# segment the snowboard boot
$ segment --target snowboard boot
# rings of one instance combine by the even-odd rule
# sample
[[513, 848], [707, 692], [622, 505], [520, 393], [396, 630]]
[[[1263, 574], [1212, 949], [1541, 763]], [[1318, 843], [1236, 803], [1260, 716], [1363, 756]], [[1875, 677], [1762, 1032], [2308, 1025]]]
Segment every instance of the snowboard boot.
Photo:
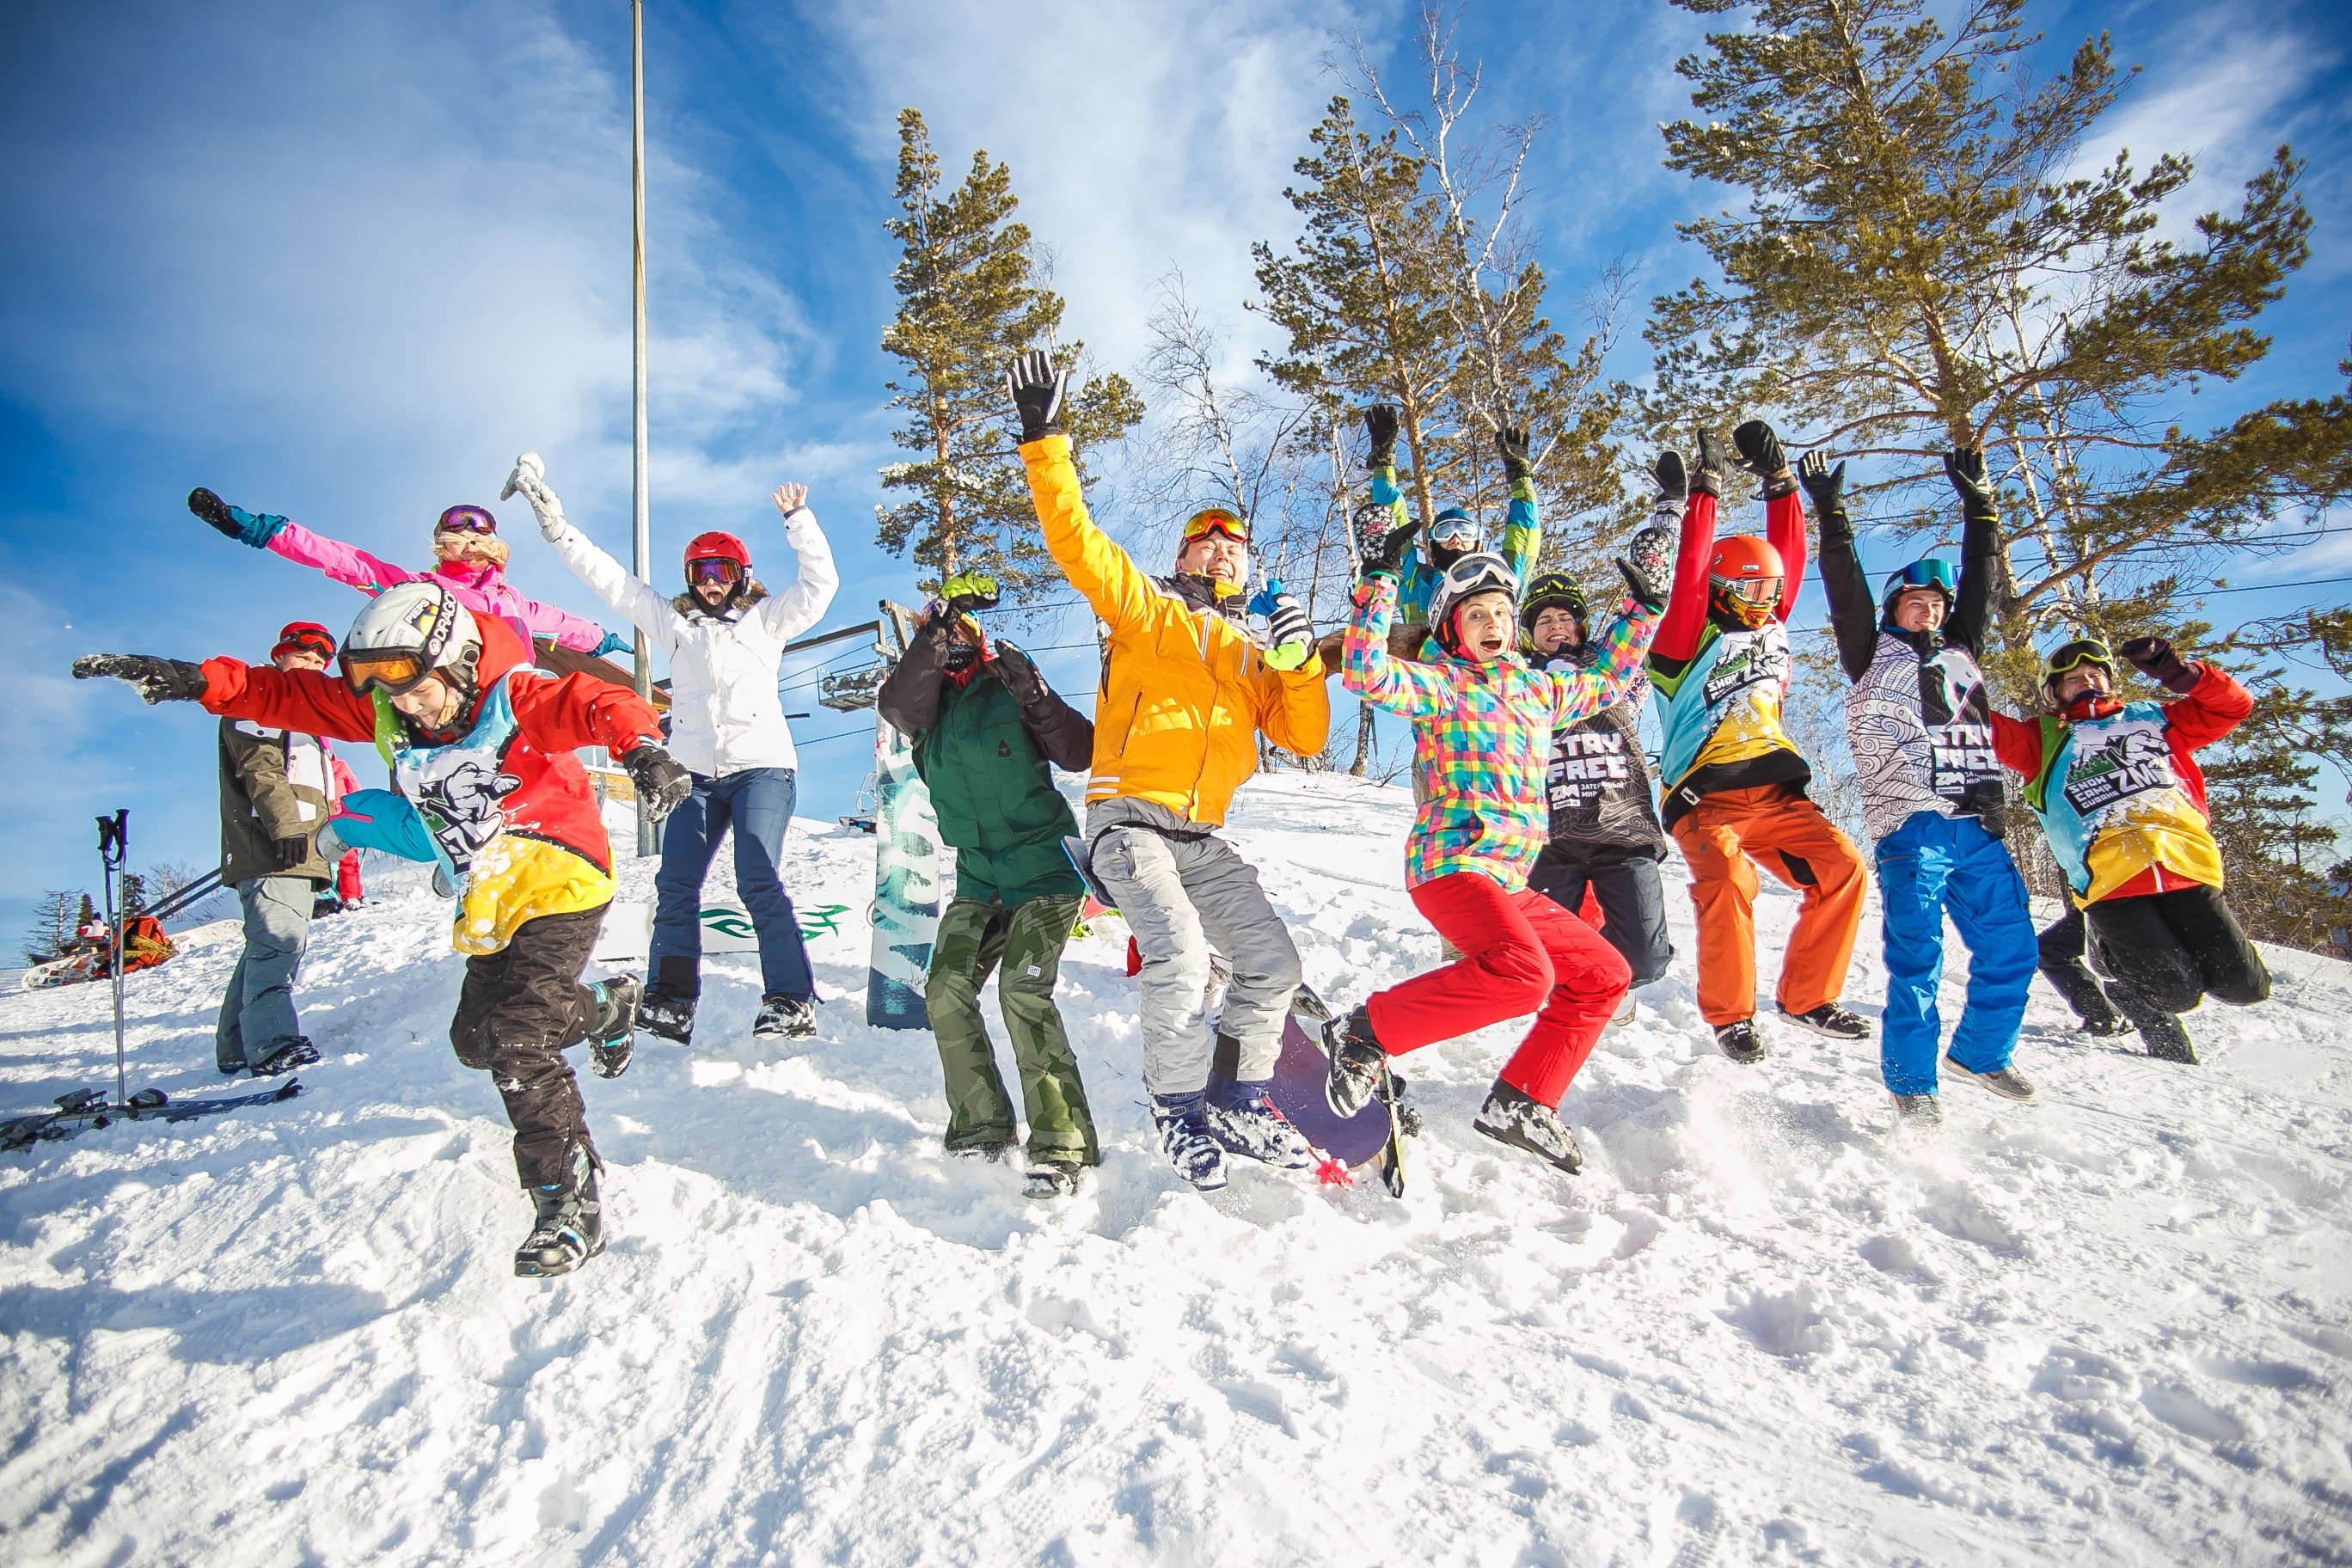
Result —
[[623, 975], [590, 986], [599, 1004], [599, 1016], [589, 1035], [592, 1070], [601, 1078], [614, 1079], [625, 1072], [633, 1054], [633, 1033], [641, 997], [640, 983], [634, 977]]
[[1636, 1012], [1636, 1003], [1630, 988], [1611, 1017], [1610, 1023], [1612, 1026], [1621, 1026], [1633, 1021]]
[[2119, 1014], [2111, 1009], [2103, 1015], [2085, 1017], [2077, 1025], [2080, 1031], [2096, 1037], [2114, 1037], [2131, 1032], [2133, 1025]]
[[1076, 1161], [1045, 1160], [1034, 1166], [1024, 1174], [1024, 1194], [1034, 1200], [1047, 1201], [1074, 1196], [1077, 1193], [1084, 1166]]
[[1496, 1142], [1532, 1152], [1570, 1175], [1580, 1173], [1582, 1154], [1570, 1131], [1553, 1110], [1498, 1078], [1473, 1122], [1475, 1130]]
[[1227, 1178], [1223, 1148], [1207, 1129], [1203, 1094], [1153, 1098], [1151, 1110], [1161, 1148], [1178, 1174], [1198, 1190], [1205, 1192], [1223, 1188]]
[[1715, 1026], [1715, 1041], [1721, 1053], [1731, 1061], [1743, 1065], [1753, 1065], [1765, 1058], [1766, 1047], [1751, 1019], [1743, 1019]]
[[536, 1226], [514, 1256], [517, 1277], [550, 1277], [569, 1273], [605, 1248], [594, 1159], [584, 1147], [573, 1146], [565, 1181], [528, 1189], [536, 1205]]
[[1954, 1073], [1978, 1082], [1998, 1096], [2014, 1101], [2030, 1101], [2035, 1095], [2035, 1087], [2024, 1075], [2009, 1067], [1980, 1073], [1966, 1068], [1947, 1052], [1944, 1060]]
[[655, 992], [643, 994], [635, 1011], [635, 1027], [650, 1035], [683, 1047], [689, 1043], [697, 999], [691, 996], [678, 997]]
[[2146, 1046], [2147, 1053], [2152, 1058], [2185, 1065], [2198, 1065], [2200, 1059], [2188, 1035], [2177, 1018], [2168, 1015], [2159, 1022], [2152, 1020], [2140, 1026], [2138, 1031]]
[[949, 1147], [947, 1152], [951, 1156], [961, 1159], [979, 1159], [992, 1163], [1002, 1163], [1007, 1161], [1011, 1153], [1018, 1145], [1012, 1139], [991, 1139]]
[[1932, 1093], [1913, 1095], [1892, 1094], [1891, 1098], [1894, 1102], [1897, 1131], [1931, 1131], [1942, 1127], [1942, 1116], [1938, 1098]]
[[1821, 1035], [1838, 1039], [1863, 1040], [1872, 1037], [1872, 1027], [1867, 1021], [1835, 1003], [1826, 1003], [1802, 1014], [1792, 1013], [1783, 1007], [1779, 1009], [1781, 1016], [1792, 1022]]
[[271, 1050], [261, 1060], [250, 1066], [251, 1076], [256, 1079], [280, 1076], [318, 1063], [321, 1058], [318, 1050], [307, 1037], [298, 1037]]
[[1373, 1033], [1366, 1006], [1359, 1005], [1342, 1021], [1326, 1025], [1326, 1045], [1329, 1064], [1326, 1088], [1327, 1102], [1336, 1116], [1351, 1117], [1371, 1100], [1386, 1068], [1387, 1054]]
[[813, 1038], [817, 1033], [817, 1022], [813, 1003], [810, 999], [780, 994], [765, 997], [753, 1026], [754, 1037], [771, 1037], [796, 1039]]
[[1209, 1133], [1224, 1150], [1279, 1169], [1307, 1169], [1316, 1163], [1316, 1154], [1307, 1140], [1266, 1097], [1265, 1083], [1232, 1083], [1213, 1091], [1206, 1108], [1205, 1123]]

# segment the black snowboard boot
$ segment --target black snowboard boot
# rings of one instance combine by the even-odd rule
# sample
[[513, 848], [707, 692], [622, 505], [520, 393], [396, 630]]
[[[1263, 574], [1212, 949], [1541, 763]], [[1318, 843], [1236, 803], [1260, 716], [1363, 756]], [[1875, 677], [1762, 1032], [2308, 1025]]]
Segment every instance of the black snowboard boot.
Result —
[[1356, 1114], [1372, 1099], [1385, 1069], [1388, 1056], [1374, 1035], [1366, 1008], [1360, 1005], [1343, 1021], [1326, 1025], [1326, 1046], [1329, 1062], [1326, 1090], [1327, 1102], [1335, 1114], [1344, 1118]]
[[635, 1027], [650, 1035], [683, 1046], [689, 1044], [697, 999], [692, 996], [678, 997], [656, 992], [644, 994], [635, 1011]]
[[1580, 1173], [1582, 1162], [1580, 1151], [1570, 1129], [1553, 1110], [1507, 1083], [1497, 1079], [1474, 1121], [1475, 1130], [1497, 1142], [1535, 1153], [1570, 1175]]
[[754, 1037], [778, 1037], [793, 1039], [813, 1038], [817, 1033], [817, 1019], [811, 999], [779, 994], [765, 997], [753, 1026]]
[[1077, 1162], [1048, 1160], [1039, 1163], [1024, 1174], [1024, 1193], [1030, 1198], [1044, 1201], [1073, 1196], [1077, 1193], [1083, 1168]]
[[275, 1048], [250, 1068], [251, 1076], [257, 1079], [283, 1075], [317, 1063], [321, 1059], [319, 1051], [306, 1037], [298, 1037]]
[[2186, 1065], [2198, 1065], [2200, 1059], [2188, 1035], [2176, 1016], [2160, 1015], [2139, 1024], [2138, 1032], [2146, 1046], [2147, 1055], [2152, 1058]]
[[1715, 1026], [1715, 1041], [1723, 1055], [1735, 1063], [1751, 1065], [1764, 1058], [1766, 1047], [1751, 1019], [1743, 1019]]
[[1816, 1033], [1838, 1039], [1863, 1040], [1872, 1037], [1872, 1027], [1866, 1020], [1833, 1003], [1827, 1003], [1801, 1014], [1792, 1013], [1784, 1008], [1778, 1009], [1783, 1017]]
[[589, 1035], [592, 1070], [600, 1078], [615, 1079], [626, 1070], [633, 1054], [633, 1033], [641, 998], [640, 983], [633, 976], [619, 976], [594, 984], [589, 987], [599, 1002], [599, 1016]]
[[565, 1181], [528, 1189], [537, 1209], [534, 1228], [515, 1255], [515, 1268], [518, 1277], [549, 1277], [568, 1273], [604, 1249], [600, 1197], [593, 1158], [586, 1149], [574, 1145]]

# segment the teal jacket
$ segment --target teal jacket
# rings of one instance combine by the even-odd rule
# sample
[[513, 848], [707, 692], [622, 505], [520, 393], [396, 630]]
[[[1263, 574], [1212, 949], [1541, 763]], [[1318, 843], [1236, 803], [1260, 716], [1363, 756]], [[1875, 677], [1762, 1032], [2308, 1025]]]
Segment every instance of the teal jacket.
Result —
[[1017, 906], [1040, 897], [1076, 895], [1084, 889], [1062, 841], [1078, 831], [1074, 812], [1051, 780], [1048, 761], [1069, 771], [1085, 771], [1092, 755], [1092, 722], [1047, 688], [1024, 653], [1000, 644], [981, 662], [956, 675], [944, 668], [945, 634], [927, 623], [877, 696], [882, 718], [912, 738], [915, 766], [929, 790], [942, 840], [958, 850], [956, 897]]
[[[1542, 531], [1538, 502], [1531, 481], [1523, 479], [1511, 486], [1503, 538], [1498, 551], [1517, 578], [1522, 595], [1541, 549]], [[1439, 576], [1423, 553], [1423, 539], [1415, 539], [1408, 550], [1402, 569], [1397, 598], [1396, 624], [1409, 627], [1426, 625], [1430, 602]], [[1392, 516], [1391, 527], [1402, 525], [1409, 515], [1391, 465], [1371, 470], [1371, 499], [1374, 504], [1389, 509]]]

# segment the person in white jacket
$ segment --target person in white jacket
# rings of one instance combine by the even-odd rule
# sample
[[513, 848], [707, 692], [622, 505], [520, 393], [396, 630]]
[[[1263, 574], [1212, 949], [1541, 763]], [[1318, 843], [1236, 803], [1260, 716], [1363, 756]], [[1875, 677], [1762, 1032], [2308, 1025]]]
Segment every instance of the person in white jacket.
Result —
[[709, 531], [690, 541], [685, 554], [686, 592], [671, 598], [632, 574], [566, 521], [536, 454], [523, 453], [503, 495], [524, 494], [564, 563], [607, 605], [645, 630], [670, 660], [670, 753], [693, 774], [692, 793], [666, 823], [646, 987], [636, 1017], [639, 1028], [683, 1045], [688, 1041], [699, 991], [701, 892], [715, 850], [730, 826], [734, 828], [737, 889], [754, 924], [761, 963], [763, 999], [753, 1034], [803, 1038], [816, 1033], [813, 979], [797, 918], [777, 867], [795, 801], [796, 754], [778, 690], [778, 665], [788, 640], [814, 625], [830, 604], [840, 581], [826, 542], [806, 503], [806, 487], [787, 482], [772, 496], [797, 560], [797, 581], [774, 597], [751, 576], [750, 553], [736, 535]]

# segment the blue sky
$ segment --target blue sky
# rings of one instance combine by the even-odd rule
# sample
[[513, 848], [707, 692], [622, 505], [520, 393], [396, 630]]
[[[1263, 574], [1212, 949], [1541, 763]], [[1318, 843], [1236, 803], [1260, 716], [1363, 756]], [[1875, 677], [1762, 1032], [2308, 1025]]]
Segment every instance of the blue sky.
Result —
[[[431, 517], [455, 500], [491, 501], [517, 450], [538, 449], [575, 523], [625, 551], [628, 488], [627, 6], [486, 0], [171, 5], [86, 2], [0, 19], [0, 645], [16, 762], [0, 826], [0, 908], [12, 929], [33, 891], [91, 880], [90, 816], [130, 805], [139, 860], [211, 861], [215, 837], [212, 721], [65, 678], [72, 656], [97, 648], [260, 658], [278, 625], [297, 616], [347, 625], [355, 595], [215, 536], [184, 510], [192, 484], [420, 563]], [[709, 527], [741, 532], [772, 568], [783, 549], [764, 494], [784, 478], [805, 480], [845, 569], [834, 625], [911, 591], [910, 572], [870, 543], [877, 468], [889, 458], [879, 335], [891, 310], [887, 216], [898, 109], [921, 106], [951, 170], [978, 144], [1006, 161], [1069, 305], [1068, 327], [1111, 366], [1138, 358], [1155, 279], [1181, 267], [1195, 300], [1229, 322], [1237, 363], [1254, 353], [1247, 245], [1296, 232], [1280, 191], [1335, 81], [1318, 61], [1350, 28], [1385, 55], [1408, 51], [1412, 14], [1398, 5], [1036, 2], [1017, 9], [884, 0], [838, 6], [656, 2], [647, 7], [655, 564], [665, 579], [687, 537]], [[2200, 155], [2196, 205], [2220, 203], [2284, 139], [2310, 157], [2316, 257], [2265, 322], [2278, 346], [2260, 374], [2200, 399], [2212, 421], [2271, 395], [2332, 392], [2352, 321], [2347, 14], [2325, 4], [2166, 4], [2042, 6], [2052, 58], [2102, 27], [2145, 69], [2108, 131], [2142, 160], [2175, 148]], [[1702, 29], [1664, 5], [1472, 6], [1460, 41], [1485, 61], [1497, 113], [1546, 115], [1531, 209], [1549, 271], [1567, 297], [1612, 258], [1643, 268], [1645, 293], [1683, 282], [1698, 264], [1671, 230], [1708, 195], [1659, 166], [1656, 124], [1687, 109], [1673, 64]], [[860, 721], [822, 711], [801, 724], [803, 813], [845, 810], [867, 766]], [[599, 608], [540, 545], [520, 502], [500, 505], [524, 589], [586, 614]], [[2352, 574], [2351, 539], [2231, 579], [2301, 584]], [[2346, 597], [2336, 586], [2269, 587], [2211, 601], [2219, 621]], [[1075, 652], [1046, 660], [1065, 689], [1087, 691], [1092, 661]], [[1166, 520], [1110, 514], [1105, 522], [1130, 538]], [[1076, 622], [1031, 641], [1078, 642]], [[1618, 369], [1644, 368], [1633, 336]]]

